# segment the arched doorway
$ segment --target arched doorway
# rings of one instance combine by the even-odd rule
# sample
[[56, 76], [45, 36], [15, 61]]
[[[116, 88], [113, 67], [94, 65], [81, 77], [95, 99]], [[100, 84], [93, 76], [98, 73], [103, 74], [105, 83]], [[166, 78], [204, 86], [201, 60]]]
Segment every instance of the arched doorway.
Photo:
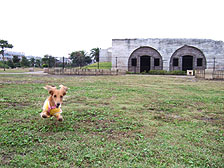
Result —
[[171, 71], [176, 70], [182, 70], [184, 71], [189, 70], [202, 69], [206, 69], [206, 59], [203, 53], [200, 49], [196, 48], [197, 47], [189, 46], [186, 45], [176, 50], [173, 54], [170, 59], [170, 69]]
[[141, 56], [140, 59], [140, 72], [146, 72], [150, 71], [150, 67], [151, 65], [150, 66], [151, 61], [149, 60], [151, 60], [150, 56]]
[[139, 72], [137, 73], [146, 71], [147, 72], [151, 70], [162, 70], [163, 66], [162, 58], [159, 52], [153, 48], [151, 47], [146, 46], [142, 46], [134, 50], [130, 56], [128, 62], [128, 71], [131, 72], [135, 72], [133, 73]]
[[182, 59], [182, 71], [193, 70], [193, 56], [186, 55], [188, 56], [183, 56]]

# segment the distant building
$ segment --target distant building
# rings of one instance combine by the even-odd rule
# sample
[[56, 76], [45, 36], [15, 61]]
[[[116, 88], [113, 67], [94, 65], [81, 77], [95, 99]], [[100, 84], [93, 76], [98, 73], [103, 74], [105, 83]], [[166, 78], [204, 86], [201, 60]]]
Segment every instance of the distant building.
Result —
[[101, 50], [100, 58], [100, 62], [106, 60], [112, 60], [112, 68], [122, 69], [131, 72], [141, 72], [153, 70], [167, 70], [171, 71], [176, 70], [180, 70], [187, 71], [185, 70], [208, 69], [213, 69], [224, 70], [224, 42], [207, 39], [168, 39], [151, 38], [147, 39], [112, 39], [112, 57], [107, 53], [111, 50]]
[[24, 56], [29, 60], [31, 60], [33, 58], [36, 60], [41, 60], [42, 58], [43, 57], [33, 56]]
[[[7, 51], [8, 50], [4, 51], [4, 55], [5, 61], [9, 60], [13, 58], [13, 56], [19, 56], [17, 57], [21, 60], [24, 55], [25, 57], [25, 53], [21, 52]], [[0, 61], [3, 61], [3, 57], [1, 53], [0, 56]]]
[[[64, 63], [68, 64], [72, 62], [72, 60], [68, 58], [64, 57]], [[56, 59], [57, 59], [59, 63], [63, 63], [63, 57], [56, 57]]]

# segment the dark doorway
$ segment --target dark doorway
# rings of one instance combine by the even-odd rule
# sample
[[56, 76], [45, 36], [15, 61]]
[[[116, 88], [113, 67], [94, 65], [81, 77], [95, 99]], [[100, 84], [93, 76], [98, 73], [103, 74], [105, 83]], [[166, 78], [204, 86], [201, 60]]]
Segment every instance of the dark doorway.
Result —
[[152, 57], [148, 56], [141, 56], [140, 59], [140, 72], [144, 72], [144, 71], [148, 72], [150, 69], [150, 58]]
[[182, 59], [182, 70], [185, 71], [189, 70], [193, 70], [193, 56], [183, 56]]

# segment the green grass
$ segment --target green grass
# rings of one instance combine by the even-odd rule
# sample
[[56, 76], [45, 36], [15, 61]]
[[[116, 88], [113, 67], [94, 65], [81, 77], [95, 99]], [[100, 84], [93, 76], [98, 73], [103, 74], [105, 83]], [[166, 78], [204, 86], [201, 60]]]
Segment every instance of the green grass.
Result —
[[[224, 167], [224, 98], [224, 81], [208, 81], [185, 77], [132, 75], [120, 76], [63, 76], [41, 76], [19, 75], [0, 75], [0, 158], [1, 156], [0, 167], [179, 167]], [[43, 104], [48, 94], [43, 88], [46, 84], [58, 85], [63, 84], [70, 88], [62, 105], [64, 121], [60, 123], [53, 118], [47, 119], [41, 119], [39, 115]]]
[[[99, 62], [99, 69], [111, 69], [112, 67], [112, 63], [110, 62]], [[98, 69], [98, 63], [96, 63], [83, 67], [85, 69]]]

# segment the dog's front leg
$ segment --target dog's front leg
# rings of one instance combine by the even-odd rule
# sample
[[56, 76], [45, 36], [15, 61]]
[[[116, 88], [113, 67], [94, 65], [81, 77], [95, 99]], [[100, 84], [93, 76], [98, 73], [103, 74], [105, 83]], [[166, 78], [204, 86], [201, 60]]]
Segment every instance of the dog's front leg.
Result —
[[43, 118], [49, 118], [50, 116], [49, 112], [44, 110], [43, 110], [41, 114], [40, 112], [40, 116]]
[[55, 114], [55, 118], [56, 117], [58, 121], [63, 121], [63, 118], [61, 114], [60, 113], [56, 113], [58, 114]]

